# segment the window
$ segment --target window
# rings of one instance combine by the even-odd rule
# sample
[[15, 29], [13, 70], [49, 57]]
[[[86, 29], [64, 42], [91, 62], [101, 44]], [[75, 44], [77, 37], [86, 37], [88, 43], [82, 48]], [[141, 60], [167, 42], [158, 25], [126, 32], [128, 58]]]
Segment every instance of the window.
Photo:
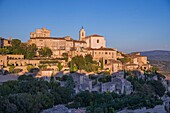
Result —
[[99, 40], [97, 40], [97, 43], [99, 43]]
[[107, 54], [107, 52], [104, 53]]
[[105, 64], [107, 64], [107, 60], [105, 60]]

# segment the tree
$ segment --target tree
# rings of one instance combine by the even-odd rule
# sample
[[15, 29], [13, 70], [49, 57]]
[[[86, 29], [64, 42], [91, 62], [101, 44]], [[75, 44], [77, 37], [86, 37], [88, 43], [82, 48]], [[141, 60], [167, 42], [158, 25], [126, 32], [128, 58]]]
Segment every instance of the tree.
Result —
[[41, 69], [46, 69], [47, 67], [47, 65], [43, 65], [45, 64], [37, 66]]
[[162, 83], [160, 82], [162, 81], [158, 81], [155, 80], [151, 81], [148, 83], [152, 85], [153, 88], [154, 86], [155, 93], [160, 97], [162, 97], [164, 94], [166, 90]]
[[68, 53], [63, 53], [62, 55], [64, 58], [67, 63], [68, 61]]
[[63, 67], [63, 66], [60, 61], [57, 65], [59, 71], [61, 71]]
[[75, 62], [71, 61], [68, 63], [68, 67], [70, 68], [70, 72], [74, 72], [78, 70], [77, 65], [73, 63]]
[[0, 54], [4, 55], [10, 52], [9, 51], [7, 48], [6, 48], [0, 48]]
[[9, 72], [12, 73], [14, 73], [15, 66], [10, 66], [9, 68]]
[[72, 58], [72, 63], [77, 65], [78, 69], [80, 70], [84, 69], [85, 65], [85, 58], [84, 60], [83, 56], [77, 56]]
[[[13, 54], [24, 54], [22, 53], [27, 51], [24, 51], [25, 46], [24, 48], [22, 47], [21, 46], [22, 42], [21, 44], [21, 40], [17, 39], [13, 39], [11, 42], [12, 46], [11, 50]], [[24, 45], [24, 44], [23, 43], [23, 45]]]
[[37, 48], [35, 44], [30, 44], [32, 45], [28, 45], [26, 49], [27, 50], [25, 54], [25, 58], [30, 59], [32, 59], [36, 54]]
[[100, 61], [100, 68], [103, 69], [104, 67], [103, 57]]
[[85, 57], [85, 62], [88, 63], [93, 63], [93, 59], [91, 55], [89, 54], [88, 53]]
[[36, 67], [33, 67], [35, 66], [29, 65], [27, 66], [27, 70], [29, 73], [31, 69]]
[[153, 72], [157, 73], [159, 69], [157, 67], [153, 66], [152, 69]]
[[12, 45], [12, 47], [16, 48], [20, 48], [19, 47], [21, 43], [21, 40], [17, 39], [12, 39], [11, 43]]
[[46, 57], [50, 57], [52, 54], [52, 50], [51, 49], [47, 47], [44, 47], [42, 48], [38, 51], [40, 56]]

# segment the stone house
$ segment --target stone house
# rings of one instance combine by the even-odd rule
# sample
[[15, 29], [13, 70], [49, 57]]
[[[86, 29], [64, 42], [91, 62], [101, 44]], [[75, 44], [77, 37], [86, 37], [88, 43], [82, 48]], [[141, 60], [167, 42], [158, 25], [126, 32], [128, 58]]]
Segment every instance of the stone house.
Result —
[[73, 78], [73, 80], [75, 84], [75, 92], [78, 93], [78, 92], [87, 90], [91, 92], [92, 90], [92, 80], [87, 77], [86, 75], [78, 73], [72, 73], [71, 75]]
[[4, 38], [0, 37], [0, 47], [4, 47], [11, 46], [11, 42], [12, 38], [10, 36], [9, 40]]
[[53, 74], [54, 70], [49, 68], [45, 69], [42, 69], [37, 73], [36, 78], [47, 77], [51, 77]]
[[116, 77], [111, 79], [113, 80], [111, 82], [103, 83], [102, 84], [102, 89], [101, 87], [102, 91], [100, 92], [105, 92], [110, 91], [108, 92], [113, 92], [113, 91], [118, 94], [131, 94], [133, 91], [133, 87], [131, 83], [125, 79], [120, 77]]

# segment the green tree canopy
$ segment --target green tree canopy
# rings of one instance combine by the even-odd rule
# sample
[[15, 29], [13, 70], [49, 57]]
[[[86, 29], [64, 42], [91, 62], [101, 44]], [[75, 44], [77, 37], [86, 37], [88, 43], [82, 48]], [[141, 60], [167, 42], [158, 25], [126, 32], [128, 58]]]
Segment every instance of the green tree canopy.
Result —
[[88, 54], [85, 56], [85, 62], [88, 63], [93, 63], [93, 60], [92, 55]]
[[60, 61], [57, 65], [58, 71], [61, 71], [63, 68], [63, 66]]
[[46, 57], [50, 57], [52, 54], [52, 50], [51, 49], [47, 47], [44, 47], [42, 48], [38, 51], [40, 56]]

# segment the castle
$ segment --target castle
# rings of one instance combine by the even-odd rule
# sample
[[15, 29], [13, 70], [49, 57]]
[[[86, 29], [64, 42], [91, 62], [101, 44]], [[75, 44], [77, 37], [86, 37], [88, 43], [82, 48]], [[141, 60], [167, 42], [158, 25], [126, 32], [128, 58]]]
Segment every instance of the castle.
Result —
[[[82, 27], [79, 32], [79, 40], [75, 40], [69, 36], [61, 37], [50, 37], [51, 31], [45, 28], [40, 29], [36, 29], [36, 31], [30, 33], [30, 38], [27, 43], [28, 44], [36, 44], [37, 48], [39, 49], [45, 47], [47, 47], [51, 49], [53, 53], [51, 57], [56, 58], [62, 58], [63, 53], [67, 53], [69, 58], [70, 59], [74, 57], [75, 56], [80, 55], [84, 56], [88, 54], [89, 54], [94, 58], [92, 59], [98, 62], [102, 60], [103, 60], [104, 69], [108, 70], [112, 73], [117, 72], [120, 70], [125, 70], [123, 69], [129, 70], [142, 69], [146, 69], [150, 68], [150, 66], [147, 60], [147, 56], [141, 56], [140, 53], [125, 54], [125, 53], [117, 51], [117, 49], [111, 48], [107, 48], [106, 46], [106, 42], [105, 37], [97, 34], [93, 34], [86, 37], [86, 33], [83, 27]], [[2, 59], [0, 63], [2, 65], [7, 66], [8, 64], [9, 63], [15, 66], [23, 66], [29, 64], [27, 63], [37, 66], [40, 64], [40, 60], [34, 59], [30, 60], [26, 59], [24, 59], [24, 56], [20, 55], [21, 56], [13, 55], [2, 55], [1, 54], [0, 59]], [[121, 62], [120, 58], [121, 59], [125, 59], [123, 58], [130, 58], [131, 60], [127, 62]], [[8, 45], [9, 47], [9, 42]]]

